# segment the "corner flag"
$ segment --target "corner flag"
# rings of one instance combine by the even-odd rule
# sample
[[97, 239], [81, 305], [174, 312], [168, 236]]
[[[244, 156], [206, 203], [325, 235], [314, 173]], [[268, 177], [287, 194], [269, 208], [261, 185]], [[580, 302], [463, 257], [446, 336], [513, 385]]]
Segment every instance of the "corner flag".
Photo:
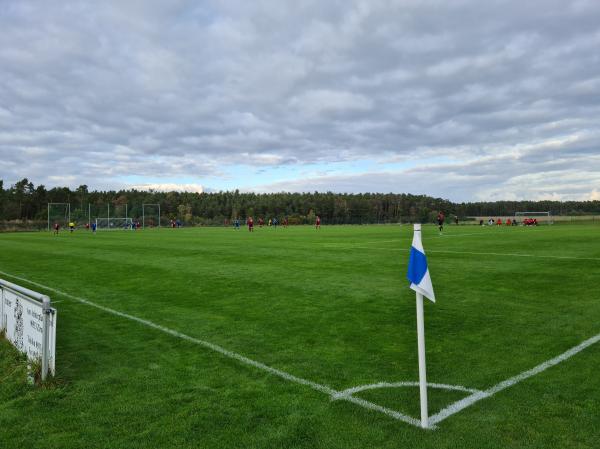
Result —
[[411, 283], [410, 288], [426, 297], [435, 303], [435, 296], [430, 276], [428, 269], [427, 262], [421, 239], [421, 224], [414, 224], [414, 232], [409, 261], [407, 277]]
[[421, 224], [414, 224], [414, 231], [408, 267], [407, 278], [411, 282], [410, 286], [416, 293], [417, 331], [418, 345], [419, 378], [420, 398], [421, 420], [421, 427], [428, 428], [429, 424], [427, 396], [426, 365], [424, 324], [423, 295], [435, 303], [435, 297], [426, 258], [421, 239]]

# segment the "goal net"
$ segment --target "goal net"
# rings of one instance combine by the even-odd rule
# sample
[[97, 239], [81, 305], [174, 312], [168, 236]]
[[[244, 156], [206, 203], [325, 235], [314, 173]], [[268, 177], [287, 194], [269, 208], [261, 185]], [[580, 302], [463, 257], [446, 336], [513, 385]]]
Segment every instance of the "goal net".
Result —
[[131, 218], [117, 217], [112, 217], [108, 218], [96, 218], [96, 226], [97, 230], [131, 230], [133, 221]]
[[62, 230], [63, 229], [67, 228], [71, 219], [71, 212], [70, 203], [48, 203], [48, 231], [54, 228], [54, 224], [58, 224]]
[[523, 223], [524, 220], [530, 219], [534, 219], [540, 224], [554, 224], [553, 219], [551, 213], [549, 212], [540, 211], [536, 212], [529, 211], [527, 212], [515, 212], [514, 218], [520, 223]]
[[160, 204], [152, 204], [144, 203], [142, 206], [142, 228], [148, 228], [146, 227], [152, 228], [156, 227], [160, 228], [160, 220], [161, 216], [160, 209]]

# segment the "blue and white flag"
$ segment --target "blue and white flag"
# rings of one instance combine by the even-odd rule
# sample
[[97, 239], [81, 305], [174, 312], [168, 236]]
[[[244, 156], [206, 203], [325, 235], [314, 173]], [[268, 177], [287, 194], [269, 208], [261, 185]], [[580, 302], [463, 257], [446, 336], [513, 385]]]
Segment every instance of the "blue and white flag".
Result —
[[421, 239], [421, 224], [414, 224], [414, 232], [409, 261], [407, 277], [411, 283], [410, 288], [421, 294], [435, 303], [435, 297], [430, 276], [428, 269], [426, 256], [423, 247]]

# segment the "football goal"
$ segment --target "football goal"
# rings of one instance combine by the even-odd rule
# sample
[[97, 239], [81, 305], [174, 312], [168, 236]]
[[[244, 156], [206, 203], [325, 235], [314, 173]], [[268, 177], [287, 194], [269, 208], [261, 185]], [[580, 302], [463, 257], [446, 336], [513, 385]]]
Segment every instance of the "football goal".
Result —
[[142, 228], [151, 227], [156, 227], [160, 228], [160, 204], [154, 204], [142, 203]]
[[56, 223], [62, 228], [67, 228], [71, 220], [71, 210], [70, 203], [48, 203], [48, 209], [47, 218], [48, 222], [47, 226], [49, 232]]
[[528, 211], [526, 212], [515, 212], [514, 217], [521, 223], [526, 219], [536, 219], [539, 224], [554, 224], [552, 217], [551, 212], [547, 211], [546, 212], [542, 211]]

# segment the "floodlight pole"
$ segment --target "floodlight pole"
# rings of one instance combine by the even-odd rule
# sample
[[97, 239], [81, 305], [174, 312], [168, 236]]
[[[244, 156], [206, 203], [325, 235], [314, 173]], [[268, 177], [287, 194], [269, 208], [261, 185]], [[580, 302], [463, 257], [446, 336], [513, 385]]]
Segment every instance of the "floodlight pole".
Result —
[[89, 202], [88, 203], [88, 223], [91, 228], [92, 223], [91, 222], [91, 206]]
[[428, 428], [428, 408], [427, 393], [426, 370], [425, 341], [424, 326], [423, 295], [417, 292], [416, 295], [417, 323], [418, 347], [419, 378], [420, 398], [421, 424], [421, 428]]

